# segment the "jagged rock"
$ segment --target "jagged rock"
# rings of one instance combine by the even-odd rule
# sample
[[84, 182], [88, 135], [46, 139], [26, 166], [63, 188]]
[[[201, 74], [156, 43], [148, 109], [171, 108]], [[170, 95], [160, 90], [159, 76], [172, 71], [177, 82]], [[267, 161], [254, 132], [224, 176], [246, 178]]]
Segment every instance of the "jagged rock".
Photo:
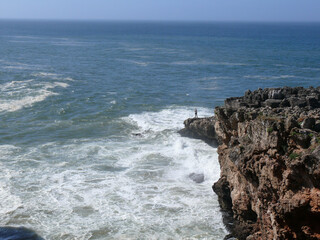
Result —
[[[320, 114], [320, 88], [284, 87], [285, 88], [260, 89], [253, 91], [247, 91], [243, 97], [234, 97], [225, 100], [225, 106], [215, 108], [215, 118], [184, 121], [186, 130], [196, 133], [198, 137], [216, 139], [220, 143], [218, 148], [221, 176], [218, 182], [214, 184], [213, 189], [217, 194], [221, 208], [225, 212], [224, 216], [232, 216], [234, 223], [229, 225], [233, 236], [239, 239], [257, 240], [274, 239], [320, 239]], [[210, 129], [205, 123], [210, 122]]]
[[307, 104], [313, 107], [314, 108], [318, 108], [320, 107], [319, 100], [317, 96], [308, 96], [306, 97], [307, 103]]
[[318, 123], [316, 123], [314, 127], [314, 129], [316, 132], [320, 132], [320, 122]]
[[262, 104], [265, 106], [271, 106], [269, 107], [274, 108], [279, 107], [282, 102], [282, 100], [274, 99], [268, 99]]
[[272, 89], [274, 90], [270, 90], [268, 93], [268, 98], [271, 99], [282, 99], [286, 96], [282, 93], [282, 89]]
[[302, 125], [301, 123], [302, 128], [313, 129], [315, 125], [315, 118], [306, 118], [302, 123]]
[[285, 121], [285, 130], [289, 132], [292, 129], [296, 127], [299, 127], [299, 125], [295, 117], [293, 116], [289, 116]]
[[223, 176], [215, 183], [214, 183], [213, 187], [212, 187], [214, 191], [218, 196], [219, 203], [221, 208], [224, 210], [231, 210], [232, 208], [232, 200], [230, 196], [230, 189], [229, 184], [226, 179], [227, 178]]
[[212, 141], [216, 139], [216, 135], [215, 133], [213, 117], [209, 118], [190, 118], [184, 121], [185, 128], [179, 131], [179, 133], [183, 136], [198, 138], [199, 138]]
[[319, 96], [320, 90], [319, 88], [307, 88], [297, 87], [295, 88], [286, 87], [280, 88], [259, 89], [252, 92], [248, 90], [243, 97], [235, 97], [229, 98], [225, 100], [225, 108], [231, 108], [236, 109], [242, 107], [249, 106], [252, 108], [258, 108], [261, 106], [269, 106], [273, 108], [279, 107], [296, 107], [294, 106], [303, 107], [310, 107], [311, 109], [320, 107], [320, 100]]
[[223, 240], [237, 240], [237, 238], [236, 238], [231, 234], [227, 234], [229, 235], [225, 236]]

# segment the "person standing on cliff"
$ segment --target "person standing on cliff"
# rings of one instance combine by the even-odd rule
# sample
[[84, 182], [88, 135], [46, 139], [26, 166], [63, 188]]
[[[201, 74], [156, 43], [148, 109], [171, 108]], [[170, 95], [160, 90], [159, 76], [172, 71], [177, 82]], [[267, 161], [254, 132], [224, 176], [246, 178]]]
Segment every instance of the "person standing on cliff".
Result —
[[197, 111], [196, 107], [195, 110], [195, 118], [198, 118]]

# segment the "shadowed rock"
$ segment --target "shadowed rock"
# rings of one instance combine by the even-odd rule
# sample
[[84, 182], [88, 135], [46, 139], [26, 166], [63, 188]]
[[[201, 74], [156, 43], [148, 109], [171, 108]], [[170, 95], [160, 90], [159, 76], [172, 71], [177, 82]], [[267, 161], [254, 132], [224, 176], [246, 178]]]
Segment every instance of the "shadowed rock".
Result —
[[190, 118], [184, 121], [185, 128], [184, 128], [177, 132], [181, 135], [181, 136], [201, 139], [205, 141], [209, 144], [212, 145], [216, 145], [216, 136], [214, 126], [214, 119], [215, 118], [212, 117], [208, 118]]
[[189, 178], [195, 182], [197, 183], [201, 183], [204, 182], [204, 174], [200, 173], [202, 174], [195, 173], [191, 173], [190, 175], [189, 173]]
[[144, 135], [141, 133], [132, 133], [132, 136], [141, 137]]
[[34, 232], [31, 230], [27, 229], [23, 227], [16, 228], [14, 227], [0, 227], [0, 240], [45, 240], [39, 236]]
[[268, 106], [272, 108], [283, 107], [296, 107], [294, 106], [302, 107], [306, 107], [310, 109], [319, 108], [320, 106], [320, 99], [319, 97], [320, 87], [314, 88], [313, 87], [307, 88], [297, 87], [293, 88], [287, 87], [281, 88], [272, 88], [260, 89], [253, 91], [248, 90], [243, 97], [235, 97], [229, 98], [225, 100], [225, 108], [237, 109], [241, 107], [258, 108], [262, 106]]

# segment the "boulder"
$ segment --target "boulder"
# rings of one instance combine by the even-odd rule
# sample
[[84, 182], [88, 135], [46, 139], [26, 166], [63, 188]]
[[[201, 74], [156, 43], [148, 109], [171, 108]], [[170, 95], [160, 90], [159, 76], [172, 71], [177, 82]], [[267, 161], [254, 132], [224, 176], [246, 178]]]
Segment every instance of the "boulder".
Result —
[[204, 174], [200, 173], [191, 173], [190, 175], [189, 173], [189, 178], [195, 182], [197, 183], [201, 183], [204, 182]]
[[0, 227], [0, 239], [3, 240], [45, 240], [42, 238], [33, 231], [23, 227], [12, 227], [7, 226], [3, 227]]
[[311, 129], [313, 129], [315, 125], [316, 121], [315, 118], [309, 118], [309, 117], [305, 119], [304, 120], [301, 125], [302, 128]]

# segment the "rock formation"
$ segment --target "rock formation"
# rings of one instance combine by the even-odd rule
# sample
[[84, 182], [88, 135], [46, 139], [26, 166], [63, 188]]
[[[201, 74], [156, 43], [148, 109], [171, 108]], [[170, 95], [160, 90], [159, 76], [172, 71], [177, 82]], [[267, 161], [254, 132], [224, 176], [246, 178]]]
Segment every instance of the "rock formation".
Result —
[[204, 174], [202, 173], [191, 173], [190, 175], [189, 173], [189, 178], [195, 182], [197, 183], [201, 183], [204, 182]]
[[216, 138], [219, 143], [218, 151], [221, 174], [219, 181], [214, 184], [213, 189], [217, 194], [221, 208], [232, 216], [233, 222], [231, 231], [233, 235], [239, 239], [320, 239], [320, 87], [307, 89], [299, 87], [293, 88], [286, 88], [259, 89], [253, 92], [247, 91], [243, 97], [230, 98], [225, 100], [225, 106], [216, 108], [214, 118], [204, 119], [186, 119], [184, 133], [189, 132], [198, 137]]
[[184, 125], [185, 123], [186, 128], [180, 130], [179, 132], [182, 136], [186, 136], [190, 137], [203, 139], [203, 140], [211, 142], [212, 141], [216, 141], [216, 136], [214, 126], [214, 117], [210, 117], [206, 118], [190, 118], [186, 120], [185, 119]]
[[23, 227], [12, 227], [6, 226], [4, 227], [0, 227], [0, 239], [3, 240], [45, 240], [42, 238], [34, 232], [33, 231]]

